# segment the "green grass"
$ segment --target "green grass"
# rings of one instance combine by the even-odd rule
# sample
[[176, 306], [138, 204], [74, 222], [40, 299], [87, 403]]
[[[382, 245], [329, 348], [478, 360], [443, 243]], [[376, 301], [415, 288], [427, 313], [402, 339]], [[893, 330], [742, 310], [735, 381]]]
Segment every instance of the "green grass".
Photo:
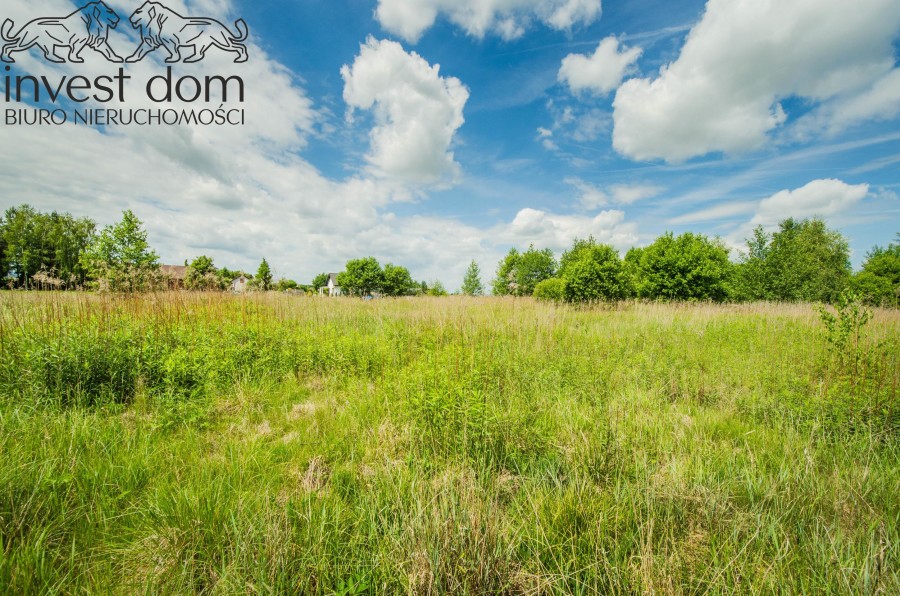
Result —
[[830, 350], [814, 307], [781, 305], [724, 306], [635, 304], [579, 309], [511, 299], [418, 299], [370, 302], [267, 296], [246, 298], [176, 294], [130, 298], [0, 293], [0, 593], [576, 593], [834, 593], [887, 594], [900, 592], [900, 313], [878, 310], [862, 337], [852, 369]]

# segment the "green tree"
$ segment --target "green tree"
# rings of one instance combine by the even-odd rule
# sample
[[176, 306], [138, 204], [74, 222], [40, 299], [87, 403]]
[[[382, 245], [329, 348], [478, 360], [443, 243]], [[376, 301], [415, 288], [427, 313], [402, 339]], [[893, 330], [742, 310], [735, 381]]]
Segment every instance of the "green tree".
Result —
[[809, 219], [800, 221], [788, 219], [781, 222], [779, 230], [773, 234], [765, 256], [765, 298], [787, 301], [834, 302], [849, 284], [851, 273], [848, 242], [839, 232], [828, 229], [822, 219]]
[[256, 274], [254, 278], [254, 281], [257, 288], [263, 291], [270, 291], [273, 287], [273, 275], [270, 266], [264, 257], [259, 266]]
[[6, 285], [7, 281], [11, 279], [10, 274], [10, 270], [7, 258], [7, 242], [5, 236], [5, 224], [4, 217], [0, 214], [0, 289]]
[[449, 295], [443, 284], [438, 280], [433, 280], [427, 290], [427, 295], [439, 297]]
[[897, 237], [898, 243], [890, 243], [887, 248], [876, 246], [867, 254], [861, 270], [853, 278], [852, 285], [855, 291], [869, 304], [878, 306], [895, 307], [900, 306], [900, 233]]
[[92, 240], [96, 226], [92, 220], [54, 212], [47, 214], [39, 212], [29, 205], [8, 208], [0, 220], [0, 279], [10, 278], [15, 286], [29, 288], [37, 282], [39, 287], [47, 287], [60, 289], [84, 285], [86, 273], [80, 257]]
[[469, 296], [480, 296], [484, 294], [484, 287], [481, 280], [481, 275], [479, 267], [476, 261], [472, 260], [465, 274], [462, 286], [462, 293]]
[[637, 295], [642, 298], [672, 300], [703, 300], [724, 301], [730, 296], [729, 283], [733, 266], [730, 261], [728, 249], [719, 241], [713, 241], [702, 235], [686, 233], [676, 237], [670, 232], [660, 237], [648, 247], [631, 253], [626, 259], [635, 281]]
[[216, 270], [216, 275], [220, 285], [224, 289], [228, 289], [233, 281], [237, 278], [243, 275], [249, 279], [253, 279], [253, 275], [240, 270], [232, 270], [225, 267], [221, 267]]
[[644, 249], [639, 247], [633, 247], [627, 251], [623, 261], [623, 278], [626, 286], [626, 290], [629, 296], [638, 296], [637, 290], [639, 283], [640, 270], [639, 266]]
[[382, 284], [382, 292], [387, 296], [406, 296], [414, 294], [416, 290], [416, 284], [407, 268], [388, 263], [384, 267], [382, 274], [383, 279]]
[[158, 289], [162, 281], [159, 271], [158, 255], [151, 249], [147, 241], [147, 233], [143, 228], [143, 223], [129, 210], [125, 210], [121, 222], [106, 227], [96, 236], [83, 254], [82, 259], [84, 266], [103, 289], [128, 292]]
[[373, 257], [367, 257], [348, 261], [343, 272], [338, 275], [337, 282], [344, 292], [352, 295], [365, 296], [370, 295], [381, 290], [384, 282], [383, 271], [377, 260]]
[[607, 245], [597, 243], [592, 237], [587, 240], [575, 240], [572, 248], [564, 253], [560, 262], [559, 277], [565, 281], [564, 298], [571, 302], [586, 302], [602, 300], [620, 300], [628, 295], [628, 285], [622, 263], [616, 250]]
[[299, 284], [296, 281], [284, 278], [281, 278], [276, 285], [276, 289], [282, 292], [290, 290], [296, 290], [301, 288]]
[[536, 250], [532, 244], [527, 251], [520, 253], [514, 248], [500, 261], [495, 278], [492, 283], [492, 288], [494, 295], [504, 295], [527, 296], [532, 295], [536, 285], [542, 281], [553, 277], [556, 271], [556, 262], [551, 249]]
[[2, 231], [5, 246], [4, 277], [9, 276], [17, 287], [28, 287], [32, 276], [40, 270], [44, 249], [42, 245], [40, 232], [38, 231], [40, 214], [32, 207], [28, 205], [8, 209], [5, 214]]
[[499, 262], [495, 277], [492, 283], [492, 293], [496, 296], [514, 295], [517, 288], [516, 276], [521, 254], [515, 248], [511, 248], [505, 257]]
[[316, 291], [327, 286], [329, 278], [329, 273], [320, 273], [314, 277], [311, 284], [315, 291]]
[[747, 250], [741, 254], [739, 262], [735, 269], [734, 284], [734, 297], [741, 301], [750, 301], [771, 299], [772, 295], [767, 273], [767, 265], [769, 257], [769, 249], [772, 237], [766, 232], [762, 226], [758, 226], [754, 229], [752, 237], [746, 239]]
[[185, 287], [190, 290], [207, 291], [224, 289], [226, 286], [218, 272], [211, 257], [202, 255], [195, 258], [190, 264], [184, 280]]
[[552, 251], [548, 249], [536, 250], [532, 244], [528, 250], [522, 253], [517, 265], [516, 274], [516, 295], [523, 296], [531, 296], [536, 285], [540, 282], [555, 276], [557, 264]]

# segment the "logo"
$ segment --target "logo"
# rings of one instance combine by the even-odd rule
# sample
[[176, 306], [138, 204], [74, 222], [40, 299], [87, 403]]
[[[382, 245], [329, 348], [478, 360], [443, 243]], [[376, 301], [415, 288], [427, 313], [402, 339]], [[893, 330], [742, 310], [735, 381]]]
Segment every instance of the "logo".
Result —
[[[139, 62], [148, 54], [161, 47], [169, 54], [165, 62], [171, 64], [180, 62], [193, 63], [203, 60], [208, 50], [213, 47], [237, 54], [236, 64], [248, 61], [248, 50], [244, 44], [250, 32], [243, 18], [236, 21], [237, 36], [215, 18], [184, 17], [160, 3], [147, 1], [131, 15], [130, 24], [140, 32], [141, 44], [126, 61], [130, 63]], [[0, 58], [3, 62], [14, 63], [12, 53], [25, 51], [37, 46], [49, 62], [64, 63], [65, 59], [56, 54], [57, 48], [64, 47], [69, 49], [68, 62], [84, 63], [81, 53], [87, 46], [100, 53], [109, 61], [119, 63], [124, 60], [108, 46], [109, 30], [117, 27], [120, 17], [103, 2], [92, 2], [63, 18], [38, 18], [27, 23], [15, 36], [11, 35], [14, 24], [9, 18], [5, 20], [0, 31], [4, 42]], [[182, 60], [181, 48], [193, 48], [193, 53]]]
[[109, 29], [115, 29], [120, 19], [116, 13], [102, 2], [93, 2], [63, 18], [40, 18], [30, 21], [14, 36], [9, 35], [15, 24], [9, 19], [5, 20], [0, 31], [5, 44], [0, 55], [3, 62], [13, 63], [12, 53], [24, 51], [36, 46], [40, 48], [48, 62], [61, 63], [66, 61], [55, 53], [57, 47], [69, 47], [69, 62], [80, 63], [85, 61], [79, 56], [85, 47], [90, 47], [105, 56], [109, 61], [120, 63], [124, 61], [108, 45]]
[[163, 47], [170, 56], [164, 61], [171, 64], [181, 61], [180, 47], [193, 47], [194, 54], [184, 59], [184, 63], [193, 63], [203, 60], [208, 49], [214, 46], [226, 51], [238, 53], [235, 63], [247, 62], [248, 56], [247, 48], [242, 42], [248, 38], [248, 28], [243, 19], [236, 20], [235, 25], [239, 33], [234, 36], [223, 23], [211, 18], [186, 18], [157, 2], [148, 1], [132, 14], [130, 21], [133, 27], [139, 30], [142, 42], [135, 52], [126, 61], [137, 62], [159, 47]]
[[[183, 16], [158, 2], [148, 1], [130, 15], [129, 22], [139, 33], [141, 43], [125, 61], [108, 44], [109, 31], [117, 27], [121, 18], [101, 0], [89, 3], [66, 17], [33, 19], [14, 35], [14, 22], [7, 18], [0, 27], [4, 43], [0, 52], [0, 61], [14, 63], [13, 54], [38, 47], [49, 62], [66, 63], [60, 48], [68, 48], [68, 62], [83, 63], [82, 52], [89, 47], [113, 63], [140, 62], [150, 53], [162, 48], [167, 56], [165, 74], [155, 74], [137, 83], [121, 64], [115, 74], [92, 74], [36, 75], [15, 72], [9, 63], [0, 69], [0, 95], [6, 106], [2, 122], [7, 126], [176, 126], [244, 126], [245, 83], [241, 76], [229, 74], [174, 73], [172, 64], [202, 62], [211, 48], [235, 54], [234, 63], [248, 62], [247, 39], [250, 31], [242, 18], [235, 22], [237, 35], [216, 19]], [[125, 96], [135, 93], [139, 84], [145, 97], [154, 107], [129, 106]]]

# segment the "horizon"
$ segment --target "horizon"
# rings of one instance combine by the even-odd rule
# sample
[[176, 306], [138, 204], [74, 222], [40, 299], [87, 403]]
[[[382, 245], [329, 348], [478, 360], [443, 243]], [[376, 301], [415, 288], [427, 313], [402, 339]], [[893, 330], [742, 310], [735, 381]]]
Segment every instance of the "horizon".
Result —
[[[849, 238], [855, 270], [872, 247], [892, 243], [900, 229], [897, 174], [900, 161], [900, 4], [892, 1], [759, 3], [642, 0], [625, 5], [597, 0], [527, 0], [444, 3], [437, 0], [372, 0], [356, 4], [180, 0], [163, 3], [180, 14], [216, 18], [233, 32], [238, 18], [247, 21], [249, 61], [236, 65], [234, 55], [212, 47], [203, 63], [172, 65], [177, 76], [239, 75], [246, 84], [246, 123], [241, 127], [10, 126], [4, 118], [0, 146], [0, 209], [27, 203], [42, 211], [59, 210], [111, 225], [129, 208], [144, 222], [162, 263], [179, 264], [205, 253], [220, 266], [253, 272], [264, 257], [278, 276], [306, 283], [318, 273], [340, 271], [349, 259], [369, 256], [408, 267], [415, 279], [439, 280], [449, 289], [459, 288], [467, 264], [475, 259], [487, 279], [509, 248], [551, 248], [557, 256], [577, 237], [592, 236], [624, 253], [632, 246], [645, 246], [666, 231], [703, 233], [738, 248], [757, 224], [773, 230], [781, 219], [819, 217]], [[164, 51], [153, 51], [140, 62], [116, 65], [88, 47], [81, 63], [49, 64], [36, 48], [16, 53], [7, 76], [85, 77], [110, 76], [121, 67], [137, 81], [167, 73]], [[39, 16], [66, 15], [83, 4], [63, 0], [11, 1], [0, 15], [19, 28]], [[111, 49], [127, 57], [140, 41], [127, 19], [141, 2], [110, 1], [121, 20], [108, 37]], [[146, 107], [114, 98], [109, 107]]]

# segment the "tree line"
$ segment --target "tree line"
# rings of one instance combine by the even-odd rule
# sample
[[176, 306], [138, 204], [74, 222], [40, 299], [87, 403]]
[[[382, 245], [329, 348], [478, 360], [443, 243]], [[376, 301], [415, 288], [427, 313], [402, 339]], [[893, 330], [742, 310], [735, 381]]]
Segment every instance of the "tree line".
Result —
[[613, 247], [588, 239], [577, 239], [558, 261], [551, 250], [532, 247], [522, 253], [513, 248], [499, 263], [492, 287], [494, 295], [531, 296], [546, 300], [573, 302], [613, 301], [631, 298], [655, 300], [731, 302], [757, 301], [834, 302], [848, 288], [871, 305], [897, 307], [900, 302], [900, 238], [886, 247], [876, 247], [867, 254], [861, 270], [854, 274], [851, 267], [849, 243], [839, 232], [829, 229], [821, 219], [785, 219], [771, 235], [760, 226], [754, 230], [737, 262], [730, 260], [730, 252], [721, 239], [711, 239], [701, 234], [685, 233], [677, 236], [669, 231], [648, 246], [629, 250], [622, 259]]
[[[382, 266], [374, 256], [348, 260], [343, 271], [337, 274], [335, 282], [344, 294], [364, 297], [377, 295], [393, 297], [424, 295], [443, 296], [448, 294], [442, 283], [438, 281], [427, 282], [414, 280], [409, 270], [405, 267], [388, 263]], [[330, 275], [322, 272], [313, 279], [312, 288], [317, 291], [327, 286]]]
[[[98, 229], [96, 222], [86, 217], [77, 218], [67, 213], [42, 213], [27, 204], [7, 209], [0, 218], [0, 280], [5, 288], [66, 290], [95, 289], [117, 292], [133, 292], [159, 290], [168, 288], [172, 278], [161, 270], [158, 255], [149, 245], [143, 223], [131, 210], [124, 211], [120, 222]], [[187, 289], [198, 290], [227, 289], [233, 280], [244, 273], [239, 270], [215, 267], [210, 257], [200, 255], [189, 265], [183, 282]], [[246, 274], [252, 285], [272, 289], [276, 288], [267, 262], [264, 258], [256, 275]], [[281, 284], [298, 286], [282, 279]]]
[[[629, 249], [623, 259], [614, 248], [591, 239], [576, 239], [558, 260], [550, 249], [511, 250], [499, 263], [489, 289], [496, 296], [533, 296], [539, 299], [570, 302], [611, 301], [634, 298], [656, 300], [735, 302], [764, 300], [779, 301], [834, 302], [848, 287], [871, 305], [900, 307], [900, 233], [896, 243], [870, 250], [859, 272], [851, 271], [849, 243], [839, 232], [829, 229], [821, 219], [785, 219], [773, 234], [760, 227], [755, 229], [736, 263], [723, 242], [697, 233], [663, 234], [647, 247]], [[120, 222], [101, 228], [91, 219], [58, 212], [43, 213], [28, 205], [8, 208], [0, 218], [0, 278], [8, 288], [69, 290], [92, 289], [125, 292], [165, 289], [172, 280], [160, 271], [159, 256], [149, 245], [143, 223], [130, 211], [124, 211]], [[390, 262], [382, 266], [374, 256], [349, 260], [335, 281], [345, 295], [382, 296], [447, 295], [447, 291], [439, 281], [415, 281], [407, 268]], [[229, 290], [233, 280], [244, 274], [251, 289], [318, 292], [328, 284], [329, 274], [321, 273], [306, 285], [287, 279], [274, 280], [270, 265], [263, 259], [255, 274], [216, 266], [211, 258], [202, 254], [189, 263], [183, 284], [187, 290]], [[486, 294], [477, 262], [471, 261], [464, 277], [460, 293], [475, 296]]]

